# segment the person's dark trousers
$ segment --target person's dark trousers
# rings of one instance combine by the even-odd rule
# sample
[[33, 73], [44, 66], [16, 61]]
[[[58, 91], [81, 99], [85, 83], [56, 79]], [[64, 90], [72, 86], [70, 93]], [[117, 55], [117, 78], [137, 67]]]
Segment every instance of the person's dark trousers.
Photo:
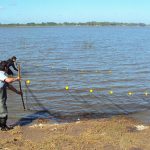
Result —
[[13, 75], [13, 71], [12, 73], [11, 69], [8, 68], [8, 70], [7, 74], [9, 75]]

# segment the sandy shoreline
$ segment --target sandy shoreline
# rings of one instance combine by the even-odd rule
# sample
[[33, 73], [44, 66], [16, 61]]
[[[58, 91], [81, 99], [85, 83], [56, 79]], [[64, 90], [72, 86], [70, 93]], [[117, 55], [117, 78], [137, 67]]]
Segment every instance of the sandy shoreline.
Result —
[[43, 120], [37, 120], [34, 124], [27, 126], [17, 126], [12, 130], [5, 132], [0, 130], [0, 149], [11, 150], [69, 150], [125, 150], [149, 150], [150, 148], [149, 140], [150, 134], [150, 129], [149, 125], [145, 125], [142, 123], [137, 121], [130, 118], [124, 117], [118, 116], [120, 117], [115, 117], [103, 119], [84, 120], [70, 123], [58, 124], [54, 124], [48, 123]]

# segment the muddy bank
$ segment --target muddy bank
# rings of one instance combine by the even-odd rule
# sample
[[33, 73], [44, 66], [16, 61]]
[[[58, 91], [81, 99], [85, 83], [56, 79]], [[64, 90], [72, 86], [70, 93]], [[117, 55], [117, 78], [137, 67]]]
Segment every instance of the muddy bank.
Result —
[[71, 123], [58, 124], [54, 124], [48, 123], [43, 120], [38, 120], [33, 124], [29, 126], [16, 126], [13, 130], [5, 132], [0, 131], [0, 149], [11, 150], [37, 150], [41, 149], [46, 150], [91, 150], [95, 149], [96, 150], [149, 150], [150, 148], [149, 140], [150, 136], [150, 129], [149, 125], [145, 125], [140, 122], [134, 120], [126, 117], [122, 117], [114, 117], [107, 119], [83, 120]]

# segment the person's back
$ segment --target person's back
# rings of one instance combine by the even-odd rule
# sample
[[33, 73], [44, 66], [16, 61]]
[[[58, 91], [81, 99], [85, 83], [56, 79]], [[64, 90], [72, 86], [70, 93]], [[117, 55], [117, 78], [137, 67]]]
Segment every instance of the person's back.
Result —
[[7, 67], [7, 62], [5, 61], [1, 61], [0, 64], [0, 88], [2, 89], [4, 86], [4, 81], [3, 81], [6, 76], [4, 71], [2, 71], [2, 66], [6, 65]]
[[12, 66], [14, 62], [13, 61], [12, 59], [9, 59], [5, 62], [7, 62], [8, 67]]
[[8, 71], [8, 75], [13, 75], [13, 73], [11, 69], [9, 68], [12, 67], [13, 67], [14, 70], [17, 71], [19, 70], [16, 68], [16, 59], [17, 59], [14, 55], [13, 57], [9, 59], [5, 62], [7, 62]]

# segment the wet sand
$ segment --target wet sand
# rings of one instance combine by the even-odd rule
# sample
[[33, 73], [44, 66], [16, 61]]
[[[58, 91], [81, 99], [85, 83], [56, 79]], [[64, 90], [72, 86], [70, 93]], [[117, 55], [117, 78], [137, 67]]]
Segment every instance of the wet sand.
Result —
[[150, 139], [150, 126], [145, 124], [145, 125], [141, 122], [122, 116], [107, 118], [102, 119], [84, 120], [78, 120], [77, 122], [58, 124], [50, 123], [46, 120], [40, 119], [36, 120], [32, 125], [24, 126], [17, 126], [12, 130], [6, 132], [4, 131], [0, 131], [0, 149], [9, 150], [68, 150], [125, 150], [149, 150], [150, 148], [149, 137]]

